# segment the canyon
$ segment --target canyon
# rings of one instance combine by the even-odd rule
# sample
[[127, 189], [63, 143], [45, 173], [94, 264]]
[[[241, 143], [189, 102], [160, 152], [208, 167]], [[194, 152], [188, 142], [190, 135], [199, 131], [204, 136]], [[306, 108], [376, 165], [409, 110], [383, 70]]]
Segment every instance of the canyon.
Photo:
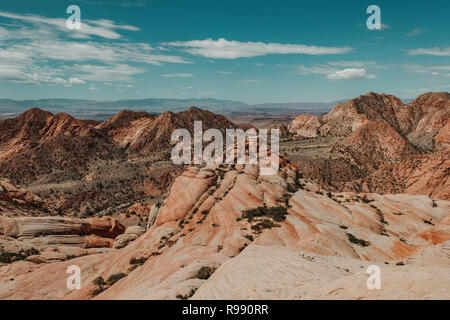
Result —
[[[449, 137], [450, 93], [426, 93], [407, 105], [392, 95], [370, 93], [340, 104], [324, 115], [300, 115], [291, 122], [272, 125], [280, 130], [280, 153], [278, 174], [261, 176], [258, 164], [175, 165], [170, 161], [171, 133], [175, 128], [186, 128], [192, 135], [194, 121], [202, 121], [204, 127], [223, 131], [239, 127], [226, 118], [194, 107], [178, 113], [166, 112], [160, 115], [125, 110], [105, 121], [77, 120], [66, 114], [54, 115], [39, 109], [31, 109], [18, 117], [0, 122], [0, 201], [0, 299], [351, 299], [450, 299], [450, 228]], [[381, 272], [381, 290], [369, 290], [366, 285], [367, 267], [377, 265]], [[74, 265], [81, 269], [81, 287], [78, 291], [66, 288], [67, 268]]]

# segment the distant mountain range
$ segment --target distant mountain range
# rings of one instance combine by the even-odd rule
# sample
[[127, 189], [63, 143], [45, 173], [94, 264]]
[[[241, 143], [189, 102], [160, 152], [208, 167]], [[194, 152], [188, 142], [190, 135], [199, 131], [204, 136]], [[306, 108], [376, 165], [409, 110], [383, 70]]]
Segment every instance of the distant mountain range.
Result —
[[219, 114], [225, 115], [237, 113], [264, 113], [268, 114], [301, 113], [327, 113], [339, 102], [319, 103], [298, 102], [296, 103], [269, 103], [252, 105], [237, 101], [212, 99], [208, 98], [196, 99], [172, 99], [150, 98], [148, 99], [125, 100], [111, 101], [104, 101], [69, 99], [14, 100], [12, 99], [0, 99], [0, 119], [5, 118], [14, 117], [28, 109], [36, 107], [47, 110], [53, 113], [65, 112], [79, 119], [85, 119], [104, 120], [109, 118], [120, 111], [126, 109], [133, 111], [145, 111], [151, 113], [162, 113], [166, 111], [178, 112], [187, 108], [193, 106]]

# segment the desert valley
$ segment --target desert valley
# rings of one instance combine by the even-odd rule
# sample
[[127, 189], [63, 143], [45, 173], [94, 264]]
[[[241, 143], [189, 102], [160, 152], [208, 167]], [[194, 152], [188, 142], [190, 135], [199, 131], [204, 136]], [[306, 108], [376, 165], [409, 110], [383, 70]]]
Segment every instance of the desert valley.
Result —
[[[105, 121], [75, 119], [67, 113], [54, 114], [39, 108], [31, 108], [15, 118], [0, 120], [0, 299], [372, 299], [450, 299], [450, 94], [446, 92], [424, 93], [407, 104], [392, 95], [369, 93], [338, 104], [329, 113], [260, 117], [227, 117], [194, 107], [175, 113], [169, 111], [158, 114], [123, 110]], [[232, 128], [275, 128], [280, 130], [280, 169], [277, 175], [262, 176], [257, 165], [176, 165], [170, 160], [172, 131], [181, 127], [193, 133], [193, 122], [202, 121], [204, 129], [216, 128], [222, 131]], [[376, 264], [381, 270], [381, 290], [368, 290], [366, 268]], [[81, 287], [74, 290], [67, 287], [67, 268], [74, 265], [81, 269]]]

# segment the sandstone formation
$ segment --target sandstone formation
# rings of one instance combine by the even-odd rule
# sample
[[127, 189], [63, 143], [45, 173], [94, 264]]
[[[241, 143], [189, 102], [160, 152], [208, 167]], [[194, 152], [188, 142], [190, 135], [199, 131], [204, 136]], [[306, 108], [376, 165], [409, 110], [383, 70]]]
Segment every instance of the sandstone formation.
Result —
[[113, 247], [116, 249], [119, 249], [124, 247], [130, 243], [131, 242], [135, 240], [144, 233], [145, 233], [145, 228], [138, 226], [128, 227], [125, 233], [118, 236], [114, 239]]
[[53, 262], [57, 260], [66, 260], [68, 256], [76, 257], [92, 253], [92, 251], [80, 249], [99, 248], [112, 248], [114, 239], [121, 234], [125, 232], [125, 226], [115, 220], [108, 217], [104, 217], [100, 219], [93, 218], [84, 220], [81, 219], [53, 217], [33, 217], [11, 218], [0, 216], [0, 255], [2, 258], [2, 262], [11, 262], [25, 259], [33, 263]]
[[[194, 120], [202, 121], [204, 130], [215, 127], [221, 130], [237, 127], [224, 117], [194, 107], [178, 113], [167, 112], [159, 115], [142, 112], [122, 111], [105, 121], [78, 120], [65, 113], [54, 114], [36, 108], [30, 109], [17, 117], [0, 121], [0, 168], [1, 184], [10, 183], [18, 188], [25, 188], [29, 194], [33, 193], [37, 196], [36, 201], [31, 202], [31, 194], [24, 200], [8, 191], [11, 196], [6, 195], [0, 186], [0, 209], [7, 214], [14, 213], [28, 215], [34, 205], [39, 206], [43, 202], [52, 204], [40, 206], [49, 209], [46, 215], [59, 213], [84, 218], [116, 213], [124, 203], [132, 205], [150, 197], [158, 197], [167, 192], [175, 177], [183, 172], [183, 168], [175, 165], [170, 161], [171, 135], [174, 129], [185, 128], [192, 132]], [[19, 205], [25, 206], [26, 210], [14, 211]], [[34, 214], [43, 215], [37, 209]]]
[[318, 131], [320, 124], [319, 120], [316, 116], [308, 115], [300, 115], [292, 121], [289, 125], [289, 131], [296, 134], [300, 136], [311, 138], [317, 137]]
[[[450, 297], [448, 273], [450, 262], [447, 255], [438, 254], [450, 241], [448, 225], [450, 202], [442, 200], [432, 200], [426, 196], [363, 194], [349, 192], [327, 193], [314, 183], [299, 177], [296, 166], [282, 162], [280, 173], [275, 176], [259, 176], [258, 166], [251, 166], [190, 168], [176, 180], [167, 199], [158, 212], [155, 223], [141, 236], [124, 248], [65, 261], [42, 264], [20, 261], [0, 266], [0, 298], [17, 299], [225, 299], [252, 299], [353, 298], [394, 298], [401, 292], [400, 299], [435, 298], [445, 299]], [[366, 288], [366, 267], [374, 263], [382, 269], [384, 291], [372, 292]], [[82, 290], [68, 290], [65, 285], [67, 267], [73, 264], [80, 266], [82, 273]], [[96, 286], [92, 281], [99, 276], [106, 280], [120, 273], [127, 275], [95, 295]], [[429, 265], [424, 266], [424, 257], [436, 256], [436, 264], [428, 258]], [[57, 259], [57, 254], [47, 258]]]
[[[0, 122], [0, 162], [0, 299], [450, 299], [450, 199], [448, 134], [450, 106], [449, 93], [428, 93], [405, 105], [392, 95], [370, 93], [338, 105], [325, 116], [303, 115], [283, 127], [281, 147], [286, 151], [280, 158], [280, 170], [276, 175], [262, 176], [257, 165], [214, 165], [186, 167], [172, 165], [167, 159], [171, 132], [175, 128], [185, 127], [192, 133], [194, 120], [203, 120], [203, 129], [235, 127], [226, 118], [194, 108], [178, 113], [165, 112], [161, 116], [124, 111], [103, 122], [74, 119], [66, 114], [55, 115], [38, 109], [30, 110], [18, 117]], [[74, 265], [81, 268], [81, 290], [67, 289], [67, 268]], [[377, 265], [381, 272], [381, 290], [367, 289], [367, 267]], [[31, 167], [26, 176], [18, 176], [25, 166]], [[64, 217], [66, 214], [84, 218]]]
[[[302, 173], [332, 191], [342, 191], [423, 194], [442, 199], [450, 199], [450, 186], [448, 180], [450, 135], [449, 131], [450, 101], [450, 94], [446, 92], [440, 93], [428, 93], [420, 96], [409, 104], [404, 104], [397, 98], [391, 95], [370, 93], [337, 105], [333, 110], [319, 119], [312, 116], [301, 115], [289, 125], [293, 129], [291, 132], [304, 138], [310, 138], [305, 143], [307, 147], [297, 148], [304, 152], [292, 160], [300, 165]], [[310, 119], [314, 119], [316, 136], [311, 134]]]

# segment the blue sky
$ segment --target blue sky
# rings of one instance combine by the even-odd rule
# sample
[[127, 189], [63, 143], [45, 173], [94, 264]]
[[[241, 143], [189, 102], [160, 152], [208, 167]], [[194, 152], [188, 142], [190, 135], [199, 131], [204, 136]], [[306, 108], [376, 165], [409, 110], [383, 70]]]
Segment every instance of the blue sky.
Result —
[[[65, 98], [108, 100], [156, 97], [179, 98], [210, 98], [238, 100], [249, 103], [280, 102], [325, 102], [351, 98], [370, 91], [390, 93], [402, 98], [411, 98], [428, 91], [450, 91], [450, 2], [446, 0], [422, 1], [281, 1], [229, 0], [225, 1], [117, 0], [78, 0], [33, 1], [15, 0], [1, 3], [0, 9], [0, 98], [26, 99]], [[366, 8], [372, 4], [378, 5], [381, 10], [382, 30], [369, 30], [366, 25], [367, 17]], [[65, 26], [67, 17], [66, 8], [72, 4], [80, 6], [82, 26], [80, 30], [70, 30]]]

